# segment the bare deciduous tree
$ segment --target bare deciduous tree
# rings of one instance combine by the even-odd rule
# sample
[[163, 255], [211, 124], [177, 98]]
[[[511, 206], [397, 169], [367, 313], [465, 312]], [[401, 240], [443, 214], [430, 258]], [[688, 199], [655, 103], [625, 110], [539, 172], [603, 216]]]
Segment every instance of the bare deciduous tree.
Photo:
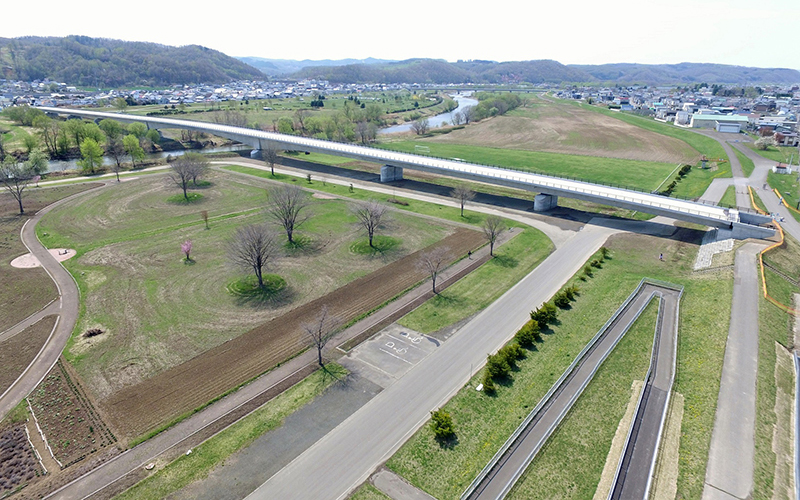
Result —
[[340, 319], [330, 314], [327, 305], [323, 305], [314, 321], [309, 323], [303, 324], [302, 328], [311, 339], [317, 350], [318, 356], [318, 365], [324, 366], [322, 355], [323, 348], [329, 340], [341, 325]]
[[470, 106], [471, 107], [465, 107], [460, 113], [464, 123], [468, 125], [474, 118], [474, 108]]
[[198, 179], [201, 179], [206, 176], [209, 170], [209, 163], [205, 156], [199, 153], [188, 152], [181, 157], [190, 164], [190, 172], [193, 183], [196, 187]]
[[185, 199], [188, 200], [188, 195], [187, 190], [190, 181], [197, 186], [197, 180], [205, 175], [208, 169], [208, 162], [202, 155], [195, 153], [186, 153], [170, 164], [170, 172], [169, 177], [176, 185], [182, 189]]
[[255, 224], [239, 228], [228, 244], [230, 261], [237, 267], [253, 271], [257, 278], [259, 287], [264, 287], [262, 270], [275, 258], [277, 252], [276, 235], [266, 224]]
[[443, 271], [446, 266], [450, 256], [450, 248], [445, 246], [438, 246], [429, 251], [422, 253], [418, 264], [420, 268], [430, 275], [432, 282], [432, 290], [435, 295], [436, 293], [436, 281], [441, 271]]
[[267, 164], [270, 168], [271, 174], [273, 176], [275, 175], [274, 170], [275, 163], [277, 163], [279, 158], [279, 150], [273, 144], [268, 144], [266, 148], [262, 150], [262, 158]]
[[0, 168], [0, 182], [14, 198], [18, 203], [20, 214], [24, 214], [22, 199], [23, 192], [35, 175], [27, 165], [16, 162], [11, 156], [4, 162]]
[[386, 221], [389, 210], [387, 206], [375, 200], [360, 202], [356, 202], [351, 208], [352, 213], [356, 216], [358, 223], [367, 233], [370, 247], [374, 247], [373, 242], [373, 238], [376, 230], [380, 228]]
[[286, 233], [290, 244], [294, 243], [293, 234], [298, 227], [308, 220], [310, 214], [302, 214], [303, 210], [309, 205], [309, 200], [305, 192], [297, 186], [293, 185], [285, 184], [271, 188], [267, 190], [268, 202], [266, 209], [269, 215], [277, 221], [284, 229]]
[[119, 173], [122, 169], [122, 165], [121, 162], [123, 157], [126, 153], [122, 141], [119, 137], [109, 137], [106, 147], [106, 153], [114, 159], [114, 163], [111, 167], [111, 169], [116, 175], [117, 182], [120, 182]]
[[489, 215], [484, 221], [482, 225], [482, 230], [486, 239], [487, 239], [490, 245], [490, 256], [493, 256], [493, 247], [499, 235], [505, 227], [503, 220], [499, 216]]
[[422, 135], [428, 132], [429, 128], [429, 121], [427, 117], [422, 117], [413, 121], [411, 125], [412, 130], [418, 135]]
[[459, 185], [454, 188], [452, 192], [452, 196], [460, 202], [461, 217], [464, 217], [464, 212], [465, 204], [475, 198], [476, 194], [472, 189], [465, 185]]
[[462, 124], [464, 120], [464, 118], [461, 112], [459, 111], [454, 112], [456, 113], [451, 113], [451, 120], [453, 124], [453, 125], [457, 126]]

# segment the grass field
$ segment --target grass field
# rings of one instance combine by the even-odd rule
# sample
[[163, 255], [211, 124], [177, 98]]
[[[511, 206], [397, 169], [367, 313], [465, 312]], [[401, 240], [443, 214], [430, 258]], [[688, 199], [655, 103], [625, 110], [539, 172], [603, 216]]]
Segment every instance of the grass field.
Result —
[[365, 483], [354, 492], [347, 500], [391, 500], [391, 497], [388, 496], [369, 483]]
[[494, 258], [401, 319], [399, 323], [416, 331], [430, 333], [465, 319], [482, 310], [535, 268], [549, 255], [553, 248], [552, 243], [542, 237], [540, 232], [532, 228], [527, 228], [497, 250]]
[[683, 141], [662, 135], [570, 104], [563, 101], [543, 98], [532, 98], [527, 100], [525, 106], [511, 111], [505, 115], [473, 124], [463, 129], [433, 138], [429, 142], [455, 144], [465, 144], [478, 146], [614, 158], [674, 164], [683, 163], [695, 164], [700, 154]]
[[736, 186], [729, 186], [726, 190], [722, 197], [720, 201], [720, 205], [724, 206], [735, 207], [736, 205], [736, 195], [735, 197], [736, 190]]
[[26, 213], [20, 217], [16, 200], [5, 190], [0, 191], [0, 312], [0, 331], [3, 331], [36, 312], [57, 296], [57, 290], [52, 280], [42, 268], [19, 269], [10, 266], [10, 261], [19, 256], [29, 252], [20, 239], [20, 231], [26, 220], [38, 210], [60, 199], [99, 186], [95, 183], [85, 183], [80, 185], [42, 188], [28, 187], [23, 193], [23, 203]]
[[736, 148], [732, 148], [741, 165], [745, 177], [750, 177], [755, 168], [754, 164], [752, 160], [737, 149]]
[[[445, 449], [438, 445], [427, 426], [418, 431], [388, 462], [388, 466], [419, 487], [440, 499], [457, 497], [558, 377], [578, 352], [644, 276], [671, 281], [685, 286], [678, 350], [680, 370], [674, 388], [686, 397], [686, 412], [682, 422], [678, 490], [680, 498], [697, 498], [701, 495], [719, 385], [725, 341], [727, 337], [732, 284], [730, 271], [693, 275], [691, 269], [700, 235], [684, 229], [691, 243], [640, 236], [622, 235], [612, 237], [607, 244], [613, 257], [586, 282], [575, 281], [581, 288], [580, 297], [571, 309], [560, 313], [560, 324], [522, 361], [511, 385], [499, 387], [497, 396], [490, 399], [470, 388], [480, 383], [481, 372], [445, 406], [455, 421], [458, 444]], [[572, 479], [553, 487], [568, 490], [574, 486]], [[660, 262], [652, 253], [663, 250], [666, 263]], [[622, 384], [631, 387], [629, 375]], [[603, 458], [608, 450], [598, 451]]]
[[508, 499], [546, 498], [551, 499], [590, 499], [595, 492], [615, 433], [631, 397], [631, 385], [634, 380], [643, 380], [649, 365], [659, 301], [653, 300], [601, 367], [582, 395], [509, 494]]
[[[768, 173], [767, 180], [770, 187], [777, 190], [789, 206], [797, 209], [800, 205], [800, 182], [795, 174], [778, 174], [771, 171]], [[793, 210], [788, 210], [796, 220], [800, 221], [800, 213]], [[773, 196], [771, 194], [767, 196]]]
[[183, 456], [165, 466], [132, 488], [114, 498], [122, 500], [129, 499], [149, 499], [164, 498], [194, 481], [205, 478], [213, 468], [224, 462], [226, 458], [246, 447], [263, 434], [281, 426], [285, 418], [314, 399], [344, 374], [344, 369], [334, 364], [329, 364], [327, 370], [318, 370], [272, 400], [192, 450], [192, 454]]
[[[386, 232], [403, 242], [393, 251], [372, 255], [355, 255], [349, 250], [352, 243], [363, 239], [343, 200], [325, 200], [308, 197], [314, 217], [299, 229], [303, 247], [283, 250], [279, 261], [270, 271], [283, 277], [288, 285], [281, 295], [268, 302], [251, 301], [229, 294], [225, 286], [245, 274], [228, 267], [225, 248], [235, 229], [245, 224], [268, 220], [262, 210], [264, 198], [263, 180], [240, 182], [220, 173], [209, 177], [213, 185], [202, 190], [202, 202], [195, 205], [171, 204], [166, 201], [175, 189], [166, 185], [163, 177], [150, 176], [109, 188], [48, 214], [36, 229], [45, 246], [75, 248], [79, 254], [66, 264], [78, 282], [84, 299], [76, 333], [99, 327], [106, 333], [88, 340], [73, 334], [66, 354], [99, 399], [186, 360], [306, 302], [321, 296], [400, 257], [443, 238], [451, 230], [430, 220], [413, 217], [398, 218]], [[193, 265], [184, 265], [179, 245], [187, 239], [193, 240]], [[201, 209], [209, 212], [210, 230], [206, 230], [200, 216]]]
[[765, 150], [761, 150], [755, 146], [754, 142], [746, 143], [744, 144], [757, 154], [763, 157], [776, 162], [788, 163], [792, 156], [794, 157], [793, 164], [797, 164], [798, 159], [798, 152], [797, 148], [791, 147], [786, 147], [770, 146]]

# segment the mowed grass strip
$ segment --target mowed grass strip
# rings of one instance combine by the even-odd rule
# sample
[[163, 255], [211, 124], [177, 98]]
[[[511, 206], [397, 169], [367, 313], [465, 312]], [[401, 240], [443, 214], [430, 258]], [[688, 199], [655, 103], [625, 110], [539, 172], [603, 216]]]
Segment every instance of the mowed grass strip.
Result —
[[393, 500], [370, 483], [365, 483], [355, 491], [347, 500]]
[[736, 148], [736, 147], [732, 147], [735, 155], [739, 161], [743, 172], [745, 177], [750, 177], [755, 168], [753, 160], [748, 157]]
[[0, 394], [4, 393], [26, 368], [39, 352], [52, 331], [57, 317], [53, 315], [44, 318], [12, 337], [0, 343]]
[[195, 481], [205, 478], [213, 468], [221, 464], [234, 453], [246, 447], [265, 433], [281, 426], [285, 418], [308, 403], [321, 394], [338, 379], [346, 375], [346, 371], [338, 365], [328, 364], [326, 370], [318, 370], [248, 415], [217, 434], [192, 450], [192, 454], [182, 456], [164, 467], [115, 498], [123, 500], [128, 499], [158, 499], [163, 498]]
[[650, 361], [659, 301], [655, 299], [650, 302], [644, 311], [603, 364], [573, 407], [511, 491], [507, 499], [526, 499], [537, 498], [582, 500], [591, 498], [597, 488], [615, 432], [631, 398], [631, 385], [634, 380], [644, 380]]
[[409, 255], [345, 285], [328, 294], [299, 306], [284, 314], [170, 369], [161, 372], [143, 382], [125, 388], [114, 393], [102, 403], [116, 425], [130, 437], [138, 436], [191, 410], [265, 372], [277, 364], [305, 350], [311, 343], [302, 330], [302, 324], [313, 319], [323, 306], [327, 306], [330, 314], [340, 318], [346, 323], [376, 308], [425, 278], [426, 274], [416, 265], [420, 253], [436, 246], [449, 247], [452, 255], [461, 256], [483, 244], [483, 236], [474, 230], [458, 229], [451, 235], [432, 246]]
[[[678, 355], [679, 372], [675, 382], [675, 390], [685, 395], [686, 407], [681, 433], [678, 493], [682, 498], [697, 498], [701, 496], [730, 316], [732, 289], [732, 272], [726, 271], [693, 275], [691, 269], [702, 233], [686, 229], [680, 231], [681, 239], [666, 239], [636, 235], [615, 235], [605, 244], [611, 251], [611, 258], [586, 281], [573, 280], [581, 289], [579, 297], [570, 310], [559, 312], [559, 324], [552, 329], [520, 365], [520, 370], [513, 373], [513, 383], [507, 386], [499, 385], [497, 397], [489, 398], [473, 389], [483, 378], [480, 372], [444, 406], [452, 415], [458, 440], [454, 447], [440, 447], [428, 427], [424, 425], [386, 464], [417, 486], [440, 499], [457, 498], [600, 327], [645, 276], [685, 285], [685, 290], [681, 310]], [[568, 490], [575, 485], [571, 479], [558, 487]], [[663, 253], [665, 262], [658, 261], [658, 252]]]
[[[797, 220], [800, 221], [800, 214], [796, 211], [800, 205], [800, 182], [795, 174], [780, 174], [770, 171], [768, 173], [767, 180], [770, 187], [777, 190], [786, 203], [796, 210], [789, 210], [790, 214]], [[774, 193], [766, 195], [769, 196], [775, 195]]]
[[464, 278], [426, 302], [421, 306], [402, 318], [398, 323], [421, 333], [430, 333], [465, 319], [484, 309], [540, 264], [553, 251], [553, 244], [539, 231], [532, 228], [524, 228], [521, 233], [497, 249], [494, 257]]
[[648, 191], [655, 189], [676, 166], [672, 164], [589, 156], [541, 152], [455, 144], [443, 144], [426, 141], [402, 141], [383, 144], [381, 148], [410, 153], [415, 153], [415, 146], [422, 145], [430, 147], [430, 156], [442, 158], [461, 158], [469, 162], [561, 177], [574, 178], [602, 184], [626, 187]]
[[23, 269], [15, 268], [10, 265], [11, 260], [29, 252], [20, 239], [20, 231], [25, 222], [39, 210], [61, 199], [100, 186], [96, 183], [77, 186], [64, 186], [45, 188], [27, 187], [23, 193], [23, 205], [26, 215], [19, 215], [17, 201], [4, 189], [0, 189], [0, 312], [0, 331], [3, 331], [36, 312], [57, 296], [57, 290], [52, 280], [42, 268]]

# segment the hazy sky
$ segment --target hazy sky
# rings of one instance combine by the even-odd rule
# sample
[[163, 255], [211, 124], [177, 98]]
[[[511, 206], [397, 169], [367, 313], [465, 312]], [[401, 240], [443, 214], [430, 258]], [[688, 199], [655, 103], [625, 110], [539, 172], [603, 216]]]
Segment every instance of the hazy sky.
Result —
[[176, 45], [198, 44], [235, 56], [254, 56], [279, 59], [412, 58], [515, 60], [552, 59], [567, 64], [707, 62], [762, 67], [786, 67], [800, 70], [800, 0], [682, 0], [592, 1], [583, 0], [536, 2], [517, 0], [447, 2], [439, 0], [412, 2], [386, 2], [379, 0], [324, 1], [246, 0], [235, 2], [175, 2], [144, 0], [122, 3], [76, 0], [72, 2], [42, 0], [32, 4], [13, 0], [3, 7], [2, 37], [81, 35]]

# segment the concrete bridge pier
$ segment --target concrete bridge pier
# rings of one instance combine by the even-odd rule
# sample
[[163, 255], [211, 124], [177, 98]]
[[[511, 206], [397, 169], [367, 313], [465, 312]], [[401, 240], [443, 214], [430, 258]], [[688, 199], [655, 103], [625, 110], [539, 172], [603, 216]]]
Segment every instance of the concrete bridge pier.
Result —
[[534, 199], [534, 212], [540, 212], [547, 211], [557, 207], [558, 205], [558, 196], [541, 193], [536, 195]]
[[388, 165], [381, 166], [380, 181], [381, 183], [394, 181], [403, 180], [403, 167], [396, 167]]

